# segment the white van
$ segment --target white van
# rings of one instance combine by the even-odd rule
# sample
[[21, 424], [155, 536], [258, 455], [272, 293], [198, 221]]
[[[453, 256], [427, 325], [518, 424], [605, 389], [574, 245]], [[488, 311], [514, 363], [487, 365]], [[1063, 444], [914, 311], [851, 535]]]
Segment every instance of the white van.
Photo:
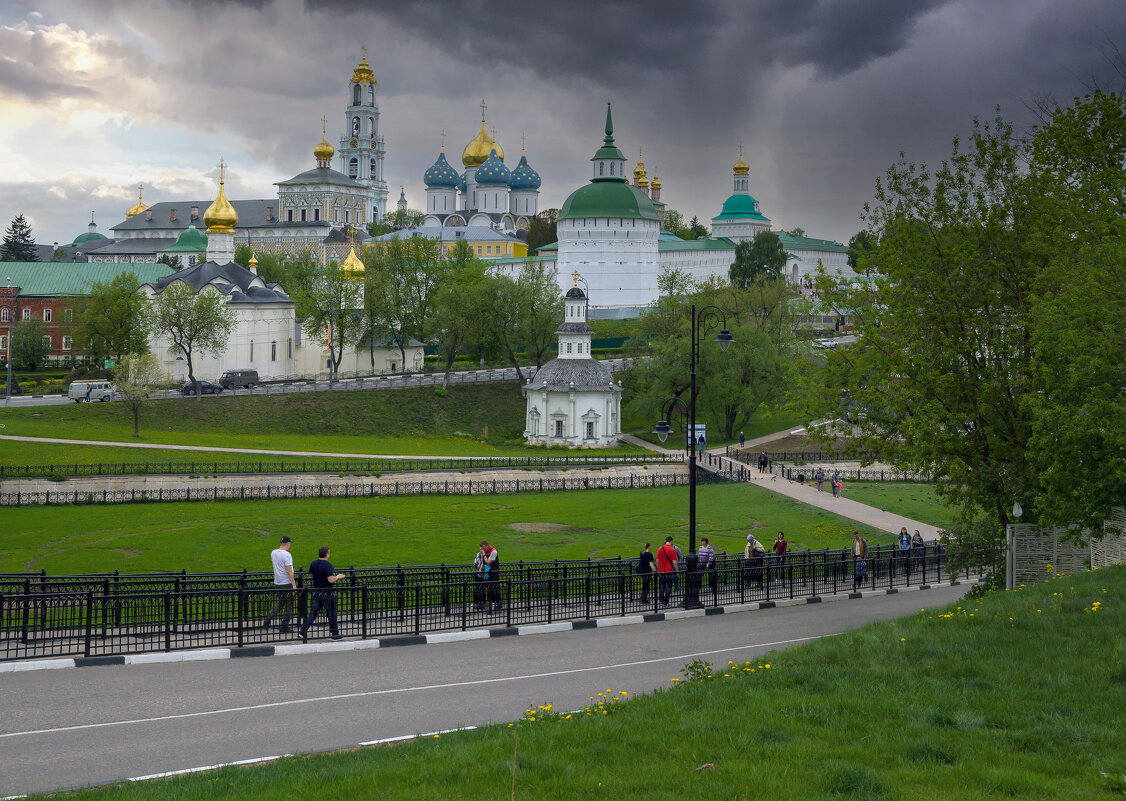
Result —
[[110, 381], [94, 381], [92, 382], [72, 382], [69, 387], [68, 397], [78, 403], [85, 401], [109, 401], [113, 399], [114, 389]]

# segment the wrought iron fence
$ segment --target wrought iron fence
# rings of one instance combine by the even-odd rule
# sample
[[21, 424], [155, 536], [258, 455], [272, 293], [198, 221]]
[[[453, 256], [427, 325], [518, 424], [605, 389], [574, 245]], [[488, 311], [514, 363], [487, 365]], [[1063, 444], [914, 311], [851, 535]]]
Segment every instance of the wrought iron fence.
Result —
[[[856, 461], [871, 457], [852, 454], [847, 455], [839, 451], [823, 451], [804, 450], [800, 451], [767, 451], [767, 472], [780, 475], [795, 481], [813, 481], [817, 462]], [[843, 468], [835, 466], [826, 473], [826, 479], [834, 469], [842, 480], [867, 481], [893, 481], [932, 482], [933, 474], [890, 469], [866, 468]], [[729, 445], [724, 452], [728, 457], [757, 469], [761, 451]]]
[[[65, 577], [72, 585], [53, 579], [38, 589], [32, 576], [18, 592], [0, 591], [0, 660], [65, 656], [88, 657], [210, 647], [243, 647], [296, 641], [317, 589], [280, 590], [262, 583], [203, 587], [215, 577], [182, 575], [144, 589], [142, 577], [128, 577], [129, 591], [122, 591], [106, 577]], [[636, 573], [633, 559], [598, 563], [544, 563], [502, 567], [495, 581], [478, 581], [469, 566], [379, 569], [371, 573], [352, 571], [332, 589], [340, 636], [364, 638], [418, 636], [426, 633], [482, 627], [515, 626], [659, 612], [658, 575]], [[890, 548], [873, 549], [866, 558], [867, 570], [859, 577], [849, 551], [801, 552], [778, 558], [720, 557], [709, 570], [677, 574], [672, 606], [711, 607], [923, 584], [943, 579], [949, 566], [941, 545], [931, 544], [906, 553]], [[324, 615], [309, 630], [306, 639], [329, 636]], [[966, 578], [985, 569], [981, 565], [964, 567]]]
[[0, 465], [0, 479], [43, 477], [197, 474], [328, 473], [370, 473], [519, 468], [540, 468], [680, 463], [684, 459], [678, 454], [605, 455], [581, 454], [562, 456], [426, 457], [391, 459], [351, 459], [339, 457], [285, 461], [265, 460], [249, 460], [241, 462], [226, 462], [211, 460], [184, 462], [104, 462], [83, 464]]

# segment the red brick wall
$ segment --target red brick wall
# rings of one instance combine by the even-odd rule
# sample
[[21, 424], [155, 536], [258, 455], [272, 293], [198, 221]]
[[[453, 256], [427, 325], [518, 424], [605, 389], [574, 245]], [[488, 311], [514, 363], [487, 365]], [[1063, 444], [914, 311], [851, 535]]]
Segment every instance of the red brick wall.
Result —
[[[12, 287], [16, 295], [14, 321], [0, 321], [0, 332], [9, 336], [11, 324], [24, 320], [24, 309], [30, 309], [30, 319], [42, 322], [51, 338], [52, 349], [50, 357], [54, 360], [63, 360], [67, 358], [80, 355], [73, 343], [70, 350], [63, 350], [63, 336], [72, 336], [85, 299], [71, 296], [41, 297], [20, 297], [18, 287]], [[0, 288], [0, 308], [11, 309], [11, 294], [6, 286]], [[44, 310], [50, 310], [52, 319], [48, 322], [44, 320]], [[66, 320], [67, 309], [71, 310], [70, 321]]]

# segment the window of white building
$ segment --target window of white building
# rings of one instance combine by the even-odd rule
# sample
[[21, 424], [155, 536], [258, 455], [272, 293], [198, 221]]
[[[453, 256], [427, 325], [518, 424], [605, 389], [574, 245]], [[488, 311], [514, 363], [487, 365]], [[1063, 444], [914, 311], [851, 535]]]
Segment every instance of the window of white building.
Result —
[[593, 421], [589, 421], [585, 423], [586, 433], [586, 438], [591, 439], [595, 438], [595, 425]]
[[277, 358], [277, 342], [271, 342], [271, 362], [276, 362]]
[[566, 347], [566, 351], [568, 354], [572, 353], [572, 343], [568, 342]]
[[254, 344], [252, 340], [249, 344], [249, 361], [253, 363], [254, 357]]
[[563, 420], [554, 420], [555, 435], [557, 437], [563, 437]]

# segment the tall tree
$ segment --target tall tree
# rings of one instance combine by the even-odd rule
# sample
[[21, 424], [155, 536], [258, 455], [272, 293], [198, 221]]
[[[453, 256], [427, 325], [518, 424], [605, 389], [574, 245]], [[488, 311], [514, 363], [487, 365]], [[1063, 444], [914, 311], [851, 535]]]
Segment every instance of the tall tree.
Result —
[[537, 371], [543, 363], [546, 355], [555, 340], [555, 334], [563, 317], [563, 302], [555, 268], [548, 270], [540, 260], [534, 260], [525, 264], [517, 280], [519, 311], [518, 337], [524, 345], [526, 355], [534, 361]]
[[524, 375], [518, 357], [521, 314], [521, 291], [517, 281], [506, 275], [491, 276], [487, 293], [487, 304], [486, 309], [488, 324], [494, 340], [498, 344], [510, 363], [516, 370], [519, 382], [524, 384]]
[[708, 236], [709, 231], [699, 220], [697, 216], [693, 216], [691, 221], [689, 227], [693, 235], [693, 240]]
[[370, 301], [378, 311], [383, 326], [405, 361], [405, 346], [413, 338], [426, 343], [435, 338], [436, 326], [437, 289], [452, 268], [451, 263], [443, 257], [437, 240], [425, 237], [409, 237], [402, 239], [397, 237], [366, 250], [364, 258], [366, 273], [371, 275], [367, 290], [372, 293]]
[[169, 254], [161, 254], [157, 259], [156, 263], [165, 265], [176, 269], [180, 269], [180, 263], [177, 258]]
[[129, 355], [119, 363], [114, 375], [114, 388], [118, 396], [131, 411], [134, 425], [134, 438], [139, 437], [139, 416], [141, 408], [147, 403], [152, 392], [165, 382], [166, 378], [155, 356], [146, 353], [139, 355]]
[[480, 341], [482, 329], [487, 323], [487, 289], [490, 283], [487, 273], [487, 264], [473, 255], [467, 242], [463, 239], [458, 241], [449, 256], [451, 266], [449, 275], [438, 287], [436, 305], [436, 328], [444, 370], [443, 389], [448, 387], [453, 363], [458, 353], [467, 347]]
[[526, 240], [529, 254], [533, 256], [539, 248], [557, 242], [557, 223], [559, 212], [559, 208], [552, 208], [539, 212], [530, 222]]
[[139, 292], [139, 279], [131, 272], [121, 272], [108, 282], [95, 282], [80, 314], [75, 336], [80, 348], [98, 361], [110, 356], [120, 360], [128, 354], [140, 354], [148, 351], [148, 332], [150, 321], [150, 306], [145, 296]]
[[759, 231], [750, 243], [741, 242], [736, 246], [735, 259], [729, 270], [731, 282], [738, 287], [748, 288], [762, 275], [774, 278], [782, 275], [785, 269], [786, 253], [778, 236], [770, 231]]
[[194, 357], [198, 354], [220, 354], [225, 348], [236, 323], [236, 314], [224, 301], [217, 291], [207, 286], [198, 293], [185, 281], [175, 280], [152, 299], [152, 312], [153, 330], [168, 337], [170, 344], [184, 355], [196, 399], [202, 398], [194, 371]]
[[32, 235], [31, 228], [23, 214], [18, 214], [12, 221], [5, 232], [0, 250], [0, 260], [31, 262], [39, 261], [36, 244]]
[[305, 312], [303, 327], [308, 334], [328, 344], [334, 374], [338, 372], [343, 355], [349, 345], [355, 347], [359, 339], [363, 321], [364, 295], [364, 281], [347, 276], [336, 261], [330, 261], [326, 268], [306, 283], [301, 290], [301, 307]]
[[47, 361], [52, 349], [51, 345], [47, 340], [48, 330], [42, 321], [34, 320], [19, 321], [12, 327], [11, 336], [11, 358], [13, 365], [26, 369], [33, 370], [37, 369]]
[[871, 271], [870, 255], [874, 248], [875, 241], [871, 233], [866, 229], [862, 229], [849, 239], [847, 262], [849, 267], [855, 272], [861, 272], [867, 275]]

